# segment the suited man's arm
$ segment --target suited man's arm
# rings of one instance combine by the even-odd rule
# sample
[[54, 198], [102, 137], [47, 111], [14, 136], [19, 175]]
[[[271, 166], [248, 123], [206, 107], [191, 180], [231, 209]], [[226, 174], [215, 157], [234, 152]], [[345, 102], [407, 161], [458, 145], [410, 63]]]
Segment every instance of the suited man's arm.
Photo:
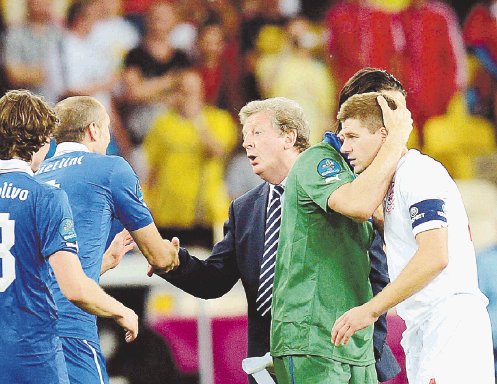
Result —
[[212, 253], [208, 259], [204, 260], [200, 260], [194, 256], [190, 255], [186, 249], [180, 248], [179, 254], [180, 266], [175, 270], [160, 276], [175, 286], [196, 297], [208, 299], [221, 297], [233, 287], [240, 277], [236, 260], [236, 251], [234, 233], [234, 219], [233, 204], [231, 204], [229, 211], [229, 218], [224, 227], [224, 239], [215, 245]]
[[[400, 367], [391, 350], [387, 343], [387, 318], [385, 313], [379, 317], [374, 324], [373, 343], [374, 354], [376, 361], [376, 371], [379, 382], [387, 381], [398, 375], [400, 371]], [[374, 239], [369, 252], [369, 257], [371, 260], [371, 270], [369, 274], [369, 280], [375, 296], [390, 283], [390, 279], [388, 275], [387, 259], [383, 247], [383, 241], [379, 232], [376, 230]]]
[[[378, 231], [375, 231], [375, 237], [369, 252], [371, 263], [371, 268], [369, 278], [374, 296], [376, 295], [390, 282], [387, 269], [386, 256], [383, 250], [383, 241]], [[384, 314], [374, 323], [374, 350], [376, 358], [378, 359], [382, 352], [384, 343], [385, 343], [387, 331], [386, 314]]]
[[[386, 314], [382, 314], [374, 324], [374, 328], [373, 341], [377, 375], [380, 382], [387, 381], [396, 376], [400, 371], [400, 367], [386, 341], [387, 333], [387, 325]], [[386, 256], [383, 250], [383, 240], [378, 230], [375, 230], [375, 237], [369, 252], [371, 263], [371, 269], [369, 278], [372, 288], [373, 295], [377, 295], [390, 281], [388, 273], [388, 269], [386, 260]]]

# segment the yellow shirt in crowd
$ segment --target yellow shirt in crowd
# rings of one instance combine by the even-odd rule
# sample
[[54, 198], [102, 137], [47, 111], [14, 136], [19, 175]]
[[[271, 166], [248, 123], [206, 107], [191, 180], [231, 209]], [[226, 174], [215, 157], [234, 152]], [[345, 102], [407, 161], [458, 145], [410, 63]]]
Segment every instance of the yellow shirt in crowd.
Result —
[[[187, 228], [195, 224], [208, 226], [221, 223], [227, 218], [229, 200], [224, 183], [224, 170], [228, 156], [221, 158], [210, 156], [205, 153], [202, 139], [192, 121], [171, 110], [158, 117], [153, 124], [144, 142], [143, 147], [148, 159], [154, 182], [145, 187], [145, 199], [151, 210], [158, 227], [166, 227]], [[202, 116], [210, 133], [228, 153], [235, 147], [237, 139], [237, 127], [231, 115], [225, 111], [211, 106], [206, 106], [202, 111]]]

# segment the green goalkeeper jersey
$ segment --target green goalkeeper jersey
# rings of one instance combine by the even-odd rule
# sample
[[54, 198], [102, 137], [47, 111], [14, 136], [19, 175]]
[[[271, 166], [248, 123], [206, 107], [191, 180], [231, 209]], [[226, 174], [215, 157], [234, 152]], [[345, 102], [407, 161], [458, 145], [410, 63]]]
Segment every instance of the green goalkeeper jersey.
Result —
[[368, 253], [373, 237], [372, 225], [368, 222], [357, 222], [347, 217], [330, 210], [327, 203], [331, 193], [344, 184], [352, 181], [355, 177], [340, 154], [327, 143], [320, 143], [311, 147], [300, 155], [287, 178], [273, 289], [271, 343], [271, 354], [275, 356], [296, 355], [316, 355], [355, 365], [368, 365], [375, 362], [373, 351], [373, 325], [355, 333], [346, 346], [335, 347], [331, 342], [331, 329], [336, 319], [349, 309], [367, 302], [373, 296], [369, 282], [370, 262]]

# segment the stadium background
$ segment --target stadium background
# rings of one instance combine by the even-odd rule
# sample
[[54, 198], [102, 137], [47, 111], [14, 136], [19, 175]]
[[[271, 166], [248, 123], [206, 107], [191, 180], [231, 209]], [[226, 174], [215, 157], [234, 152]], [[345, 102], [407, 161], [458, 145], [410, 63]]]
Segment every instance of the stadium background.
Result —
[[[368, 19], [351, 14], [347, 22], [367, 25], [376, 32], [368, 35], [367, 49], [389, 55], [388, 60], [336, 44], [346, 32], [330, 22], [333, 12], [341, 5], [340, 1], [300, 0], [261, 1], [255, 0], [178, 0], [169, 2], [178, 16], [168, 33], [171, 46], [186, 53], [191, 65], [199, 70], [205, 98], [198, 98], [200, 105], [213, 105], [231, 114], [235, 139], [227, 148], [220, 164], [223, 172], [213, 181], [223, 192], [224, 201], [215, 194], [209, 200], [217, 200], [210, 215], [205, 212], [185, 222], [164, 224], [161, 229], [165, 235], [179, 233], [184, 244], [190, 245], [195, 255], [208, 257], [210, 244], [220, 236], [228, 202], [259, 182], [253, 175], [240, 149], [239, 126], [235, 123], [239, 107], [253, 98], [273, 96], [283, 92], [300, 97], [303, 89], [313, 89], [318, 97], [299, 100], [314, 118], [313, 135], [315, 142], [326, 127], [332, 127], [337, 91], [343, 83], [337, 63], [350, 56], [362, 57], [361, 65], [380, 66], [394, 73], [405, 85], [413, 76], [422, 79], [417, 83], [409, 82], [408, 91], [427, 97], [437, 89], [443, 89], [446, 100], [437, 111], [428, 111], [420, 104], [407, 105], [415, 110], [416, 129], [410, 144], [442, 161], [457, 181], [467, 208], [477, 251], [481, 251], [497, 243], [497, 145], [495, 139], [495, 106], [497, 79], [475, 52], [475, 47], [485, 46], [493, 61], [497, 63], [497, 24], [487, 42], [474, 39], [467, 18], [476, 1], [448, 1], [443, 3], [415, 0], [373, 0], [355, 1], [361, 15], [369, 8]], [[241, 360], [245, 355], [246, 341], [245, 296], [240, 284], [221, 299], [206, 301], [193, 298], [157, 277], [147, 278], [145, 260], [138, 254], [126, 255], [120, 266], [103, 276], [102, 286], [132, 307], [142, 316], [143, 328], [138, 341], [128, 346], [110, 322], [101, 322], [101, 335], [112, 383], [245, 383], [246, 379], [241, 369]], [[151, 174], [147, 160], [147, 139], [143, 146], [127, 136], [133, 136], [128, 112], [136, 101], [129, 97], [130, 84], [125, 81], [127, 51], [144, 39], [147, 8], [152, 1], [111, 1], [116, 7], [107, 14], [81, 14], [81, 23], [91, 30], [96, 25], [119, 17], [133, 27], [136, 41], [129, 46], [97, 54], [100, 47], [90, 35], [81, 37], [84, 52], [89, 54], [79, 68], [64, 68], [70, 73], [88, 73], [84, 62], [104, 61], [115, 54], [112, 74], [116, 77], [107, 95], [115, 109], [112, 154], [122, 155], [130, 161], [142, 180], [149, 204], [154, 208], [153, 193], [146, 193]], [[2, 88], [35, 87], [28, 82], [22, 83], [8, 71], [13, 61], [7, 49], [9, 31], [28, 22], [25, 5], [32, 0], [2, 0], [2, 32], [4, 39], [1, 49]], [[77, 26], [72, 30], [65, 21], [66, 13], [74, 2], [67, 0], [38, 0], [53, 11], [44, 15], [46, 25], [57, 25], [63, 35], [84, 31]], [[427, 8], [426, 17], [434, 23], [446, 23], [447, 36], [432, 36], [415, 42], [408, 39], [412, 29], [426, 36], [434, 31], [418, 22], [423, 3], [434, 3], [442, 19], [430, 19], [432, 8]], [[207, 22], [219, 26], [222, 32], [218, 43], [223, 45], [221, 52], [202, 44], [203, 25]], [[392, 348], [403, 358], [398, 342], [403, 325], [392, 312], [390, 318]], [[304, 74], [289, 70], [278, 76], [268, 76], [283, 67], [289, 69], [296, 56]], [[179, 100], [167, 99], [160, 114], [176, 108], [187, 108]], [[167, 184], [192, 183], [186, 171], [184, 180], [154, 180], [168, 191]], [[435, 63], [427, 79], [416, 63]], [[108, 72], [103, 71], [102, 78], [90, 79], [78, 87], [90, 86], [91, 81], [104, 82]], [[489, 93], [489, 104], [475, 97], [482, 89]], [[444, 39], [449, 42], [442, 54], [453, 59], [438, 62]], [[117, 45], [108, 32], [98, 38]], [[405, 383], [405, 376], [401, 375], [390, 383]], [[70, 89], [59, 88], [59, 98]], [[201, 177], [198, 182], [202, 191], [205, 179]], [[87, 2], [103, 6], [104, 0]], [[298, 78], [297, 84], [290, 83], [292, 78]], [[229, 77], [228, 84], [219, 79]], [[313, 104], [326, 104], [315, 109]], [[410, 57], [414, 63], [405, 63]]]

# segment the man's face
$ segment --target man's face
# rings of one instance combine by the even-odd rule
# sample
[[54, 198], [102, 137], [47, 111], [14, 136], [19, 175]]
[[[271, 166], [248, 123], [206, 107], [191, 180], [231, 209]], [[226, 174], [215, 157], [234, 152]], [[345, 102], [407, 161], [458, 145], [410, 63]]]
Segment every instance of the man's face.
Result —
[[[356, 119], [349, 119], [341, 124], [342, 128], [339, 134], [343, 144], [340, 152], [347, 154], [355, 173], [358, 174], [365, 170], [371, 164], [379, 150], [387, 134], [386, 128], [378, 129], [375, 133], [371, 133], [365, 123]], [[392, 90], [383, 90], [382, 93], [393, 98], [396, 103], [406, 106], [406, 98], [400, 91]]]
[[386, 130], [383, 128], [378, 129], [374, 134], [370, 132], [367, 126], [363, 121], [356, 119], [347, 119], [342, 124], [342, 129], [339, 134], [339, 137], [342, 142], [341, 152], [347, 155], [350, 163], [355, 173], [359, 174], [367, 168], [371, 164], [379, 150], [386, 136]]
[[96, 145], [95, 147], [96, 153], [102, 154], [106, 154], [107, 148], [110, 143], [110, 116], [106, 113], [102, 124], [97, 126], [97, 132]]
[[146, 27], [148, 32], [154, 35], [168, 35], [177, 23], [177, 19], [176, 10], [174, 5], [166, 3], [157, 3], [151, 7], [147, 16], [147, 25]]
[[223, 32], [220, 26], [214, 25], [204, 29], [204, 33], [199, 38], [199, 48], [202, 54], [208, 58], [218, 58], [222, 55], [225, 45]]
[[53, 0], [29, 0], [27, 3], [27, 13], [28, 19], [32, 21], [41, 23], [46, 22], [50, 22], [51, 18], [51, 14], [53, 9]]
[[271, 112], [263, 111], [254, 114], [247, 118], [242, 130], [243, 138], [243, 144], [254, 173], [261, 177], [262, 179], [271, 183], [276, 183], [282, 181], [279, 180], [282, 167], [285, 148], [286, 135], [278, 128], [273, 127], [271, 123]]

